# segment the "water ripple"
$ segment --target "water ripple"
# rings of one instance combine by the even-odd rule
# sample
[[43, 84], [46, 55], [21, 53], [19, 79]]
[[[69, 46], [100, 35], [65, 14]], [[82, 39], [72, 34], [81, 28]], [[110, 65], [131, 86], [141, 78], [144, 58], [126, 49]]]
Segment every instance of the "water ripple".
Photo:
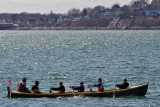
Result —
[[[159, 53], [160, 41], [159, 31], [100, 31], [0, 31], [0, 101], [0, 106], [13, 106], [15, 105], [31, 107], [36, 106], [46, 107], [51, 106], [55, 106], [59, 107], [64, 106], [99, 106], [103, 107], [116, 106], [122, 107], [126, 106], [141, 107], [155, 106], [155, 107], [159, 106], [159, 101], [160, 93], [159, 95], [160, 84], [159, 80], [160, 78], [159, 74], [160, 66], [160, 57]], [[24, 98], [20, 98], [10, 99], [6, 98], [7, 90], [6, 92], [7, 81], [12, 80], [13, 84], [11, 87], [12, 90], [17, 90], [17, 84], [25, 75], [27, 78], [27, 86], [30, 90], [35, 80], [40, 81], [40, 90], [43, 92], [49, 92], [49, 87], [58, 87], [58, 83], [62, 81], [66, 87], [66, 91], [70, 91], [68, 87], [74, 85], [78, 86], [79, 82], [83, 81], [85, 85], [85, 89], [89, 91], [87, 84], [96, 84], [98, 79], [98, 78], [102, 78], [105, 89], [114, 89], [114, 84], [121, 83], [124, 78], [127, 78], [130, 84], [130, 86], [134, 86], [150, 82], [149, 85], [148, 92], [145, 98], [140, 98], [136, 97], [130, 98], [103, 98], [81, 97], [75, 97], [68, 98], [60, 97], [51, 99], [49, 98], [28, 99]], [[97, 87], [92, 89], [97, 90]]]

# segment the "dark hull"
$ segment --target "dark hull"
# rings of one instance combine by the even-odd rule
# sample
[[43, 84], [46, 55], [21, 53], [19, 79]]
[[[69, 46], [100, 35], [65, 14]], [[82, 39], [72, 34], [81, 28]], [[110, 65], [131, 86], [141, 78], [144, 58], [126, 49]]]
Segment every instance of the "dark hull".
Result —
[[92, 91], [94, 92], [79, 92], [71, 93], [73, 92], [63, 93], [29, 93], [15, 92], [11, 92], [9, 86], [8, 89], [9, 87], [8, 92], [8, 97], [23, 97], [30, 98], [34, 97], [32, 98], [38, 97], [36, 98], [43, 97], [61, 97], [59, 96], [66, 97], [79, 96], [83, 96], [98, 97], [114, 97], [129, 96], [145, 96], [146, 92], [147, 94], [148, 87], [148, 83], [146, 84], [137, 86], [125, 89], [117, 90], [109, 90], [102, 92]]

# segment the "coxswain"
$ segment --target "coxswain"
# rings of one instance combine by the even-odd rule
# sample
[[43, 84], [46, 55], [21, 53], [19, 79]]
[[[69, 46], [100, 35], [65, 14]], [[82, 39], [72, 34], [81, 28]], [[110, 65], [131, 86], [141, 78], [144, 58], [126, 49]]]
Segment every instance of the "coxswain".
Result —
[[100, 77], [98, 80], [98, 84], [92, 85], [88, 85], [89, 89], [91, 87], [98, 87], [98, 91], [103, 92], [104, 91], [104, 87], [102, 81], [102, 79]]

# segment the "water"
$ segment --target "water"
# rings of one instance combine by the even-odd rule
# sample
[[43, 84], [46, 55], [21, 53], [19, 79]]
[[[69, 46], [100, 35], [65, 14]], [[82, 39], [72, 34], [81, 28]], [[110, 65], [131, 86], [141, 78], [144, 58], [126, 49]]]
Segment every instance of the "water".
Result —
[[[160, 103], [160, 35], [160, 31], [131, 31], [133, 30], [125, 31], [97, 31], [88, 30], [84, 31], [0, 31], [0, 106], [2, 107], [6, 106], [7, 107], [13, 106], [14, 107], [20, 106], [29, 107], [33, 107], [37, 106], [42, 107], [60, 107], [64, 106], [75, 107], [73, 106], [79, 107], [86, 106], [95, 107], [99, 106], [104, 107], [114, 106], [127, 107], [158, 107]], [[58, 86], [58, 82], [63, 81], [66, 88], [66, 91], [70, 91], [68, 87], [75, 85], [79, 85], [80, 80], [85, 83], [85, 90], [89, 90], [86, 85], [97, 83], [97, 79], [101, 77], [103, 81], [105, 89], [113, 89], [115, 83], [122, 83], [123, 78], [127, 78], [131, 86], [139, 85], [148, 82], [150, 83], [148, 91], [145, 97], [125, 97], [121, 98], [77, 97], [63, 98], [65, 97], [51, 98], [14, 98], [10, 99], [6, 98], [7, 93], [7, 89], [6, 89], [8, 81], [11, 80], [13, 84], [10, 89], [14, 91], [17, 90], [17, 83], [21, 80], [23, 76], [27, 77], [27, 87], [30, 89], [33, 84], [35, 80], [39, 80], [40, 84], [40, 91], [45, 92], [49, 92], [49, 88], [53, 86]], [[93, 90], [97, 90], [97, 88], [93, 88]]]

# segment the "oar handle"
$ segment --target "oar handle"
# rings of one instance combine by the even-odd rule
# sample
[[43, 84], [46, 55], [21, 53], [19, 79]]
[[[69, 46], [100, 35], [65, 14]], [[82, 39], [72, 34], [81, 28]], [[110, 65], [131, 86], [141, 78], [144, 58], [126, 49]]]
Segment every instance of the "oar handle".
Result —
[[88, 87], [90, 90], [90, 92], [92, 92], [92, 88], [91, 90], [90, 85], [88, 85]]
[[52, 93], [52, 89], [51, 87], [49, 93]]

